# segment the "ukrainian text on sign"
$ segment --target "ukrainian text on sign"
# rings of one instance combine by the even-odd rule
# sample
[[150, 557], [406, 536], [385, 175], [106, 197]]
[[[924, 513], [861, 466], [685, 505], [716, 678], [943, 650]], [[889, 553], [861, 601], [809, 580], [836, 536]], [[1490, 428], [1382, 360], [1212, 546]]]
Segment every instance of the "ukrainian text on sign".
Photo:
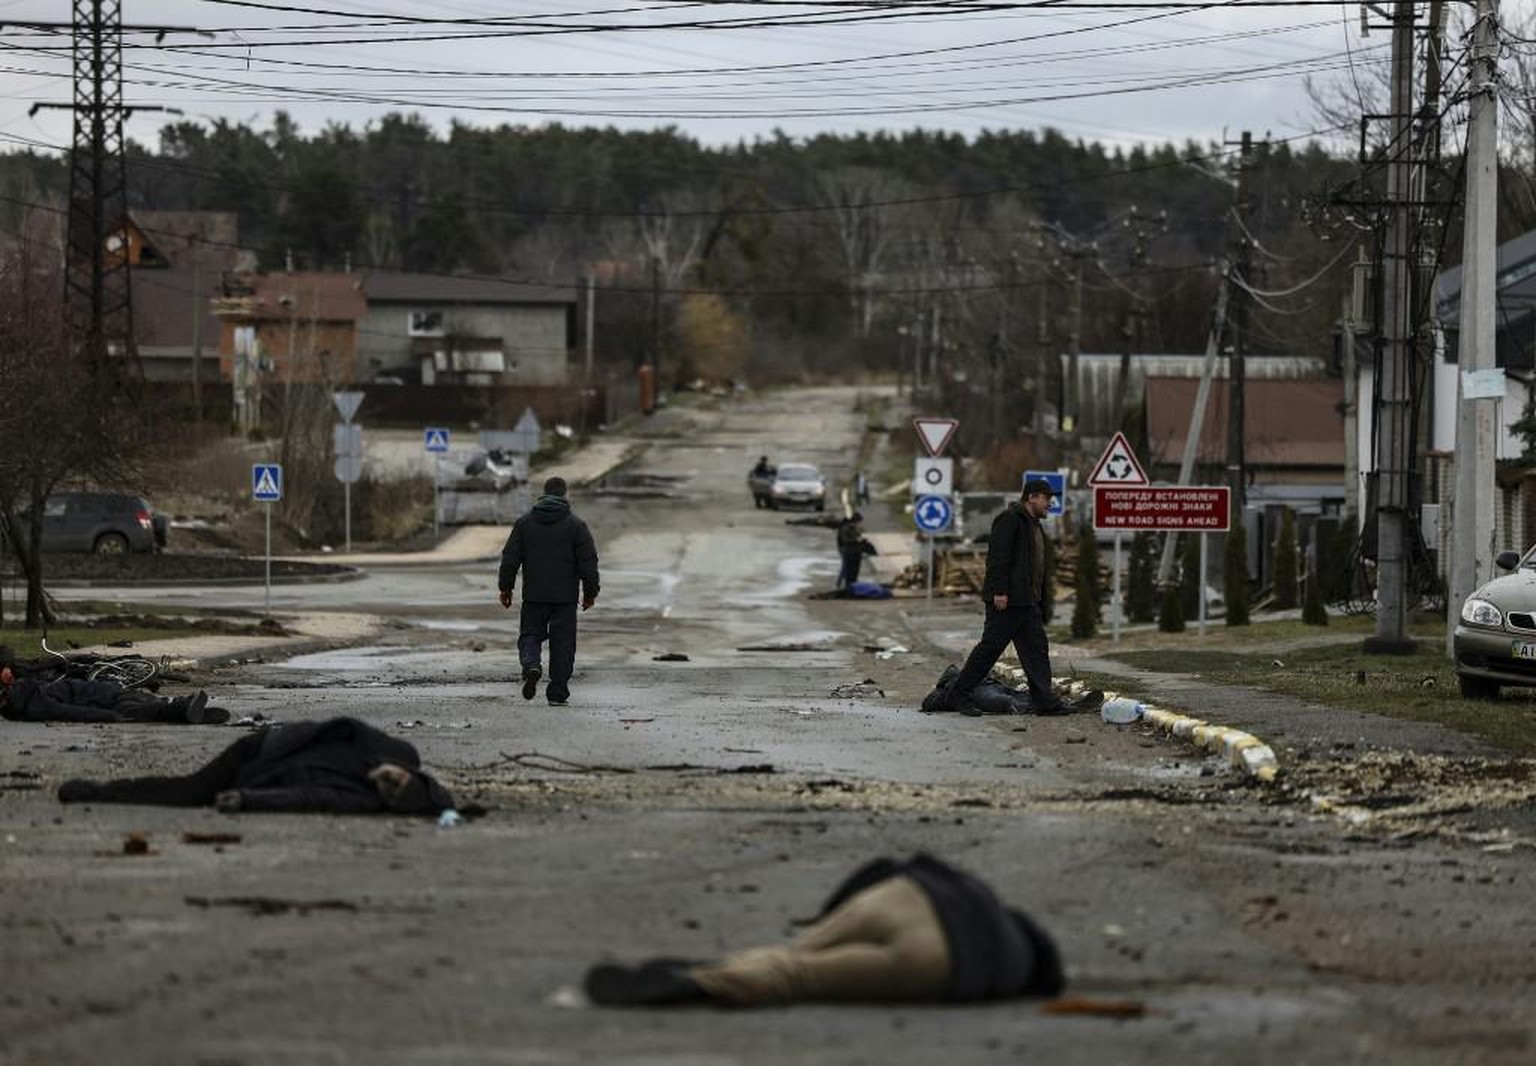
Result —
[[1223, 486], [1187, 486], [1119, 487], [1101, 485], [1094, 488], [1094, 528], [1101, 531], [1195, 531], [1219, 532], [1229, 529], [1230, 505], [1230, 488]]

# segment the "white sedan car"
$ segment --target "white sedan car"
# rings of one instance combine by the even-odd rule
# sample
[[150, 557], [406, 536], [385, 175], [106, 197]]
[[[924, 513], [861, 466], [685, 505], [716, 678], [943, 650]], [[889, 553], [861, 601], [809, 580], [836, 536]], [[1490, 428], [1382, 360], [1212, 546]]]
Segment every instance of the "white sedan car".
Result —
[[781, 465], [777, 469], [770, 492], [769, 505], [775, 509], [790, 507], [810, 507], [817, 511], [825, 510], [827, 490], [826, 480], [815, 465], [790, 463]]

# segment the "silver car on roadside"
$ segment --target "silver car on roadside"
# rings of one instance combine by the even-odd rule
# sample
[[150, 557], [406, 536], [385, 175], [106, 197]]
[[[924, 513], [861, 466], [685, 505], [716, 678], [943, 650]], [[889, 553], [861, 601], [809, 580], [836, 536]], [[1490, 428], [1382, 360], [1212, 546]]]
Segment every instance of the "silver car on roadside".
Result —
[[815, 465], [799, 463], [786, 463], [778, 467], [769, 493], [769, 506], [773, 509], [792, 507], [810, 507], [817, 511], [825, 510], [828, 483]]
[[1496, 557], [1495, 566], [1508, 573], [1490, 580], [1466, 598], [1453, 633], [1454, 661], [1461, 695], [1470, 699], [1495, 699], [1502, 686], [1536, 687], [1536, 545], [1523, 554], [1509, 550]]

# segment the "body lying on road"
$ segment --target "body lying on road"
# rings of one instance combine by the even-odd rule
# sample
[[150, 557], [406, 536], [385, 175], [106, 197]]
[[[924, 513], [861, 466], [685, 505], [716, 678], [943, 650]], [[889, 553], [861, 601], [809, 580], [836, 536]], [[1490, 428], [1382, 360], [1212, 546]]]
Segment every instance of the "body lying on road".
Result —
[[651, 1006], [708, 1001], [737, 1006], [814, 1001], [970, 1001], [1059, 995], [1065, 983], [1055, 941], [1027, 915], [1004, 906], [986, 883], [931, 856], [919, 855], [906, 862], [880, 858], [858, 869], [827, 900], [816, 922], [787, 945], [741, 950], [716, 963], [692, 963], [663, 957], [632, 967], [604, 964], [592, 968], [585, 979], [588, 996], [598, 1004], [620, 1006]]
[[92, 802], [194, 807], [213, 805], [224, 811], [299, 811], [349, 813], [391, 812], [436, 815], [455, 806], [452, 795], [420, 768], [420, 758], [414, 746], [353, 718], [335, 718], [322, 721], [273, 725], [237, 740], [201, 769], [184, 776], [146, 777], [97, 782], [76, 779], [61, 784], [58, 795], [63, 803]]

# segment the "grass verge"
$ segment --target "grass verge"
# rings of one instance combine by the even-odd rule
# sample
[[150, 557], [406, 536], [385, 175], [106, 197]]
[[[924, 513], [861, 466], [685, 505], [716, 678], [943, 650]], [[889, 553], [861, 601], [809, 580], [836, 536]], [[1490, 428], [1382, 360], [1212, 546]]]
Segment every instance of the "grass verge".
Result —
[[[106, 627], [60, 626], [47, 631], [46, 638], [49, 648], [56, 652], [67, 653], [76, 648], [129, 641], [136, 645], [142, 641], [187, 638], [207, 635], [207, 629], [190, 626], [185, 628], [169, 627]], [[43, 656], [41, 644], [46, 635], [42, 629], [28, 630], [7, 625], [0, 628], [0, 643], [10, 648], [18, 659], [29, 660]], [[114, 653], [132, 654], [133, 646], [113, 649]]]

